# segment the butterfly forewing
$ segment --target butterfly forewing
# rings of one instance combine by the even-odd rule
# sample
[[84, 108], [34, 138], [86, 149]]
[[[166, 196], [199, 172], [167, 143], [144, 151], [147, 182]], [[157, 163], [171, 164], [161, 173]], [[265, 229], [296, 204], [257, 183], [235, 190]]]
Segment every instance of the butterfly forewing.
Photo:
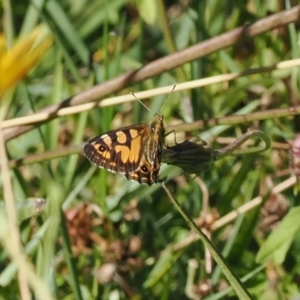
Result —
[[[143, 147], [141, 144], [141, 136], [148, 126], [147, 124], [141, 124], [125, 127], [119, 130], [113, 130], [96, 137], [88, 142], [90, 143], [85, 145], [84, 150], [85, 155], [94, 163], [99, 167], [118, 173], [124, 174], [132, 172], [137, 169], [139, 165], [141, 152], [143, 151]], [[141, 145], [141, 147], [136, 147], [136, 145]]]
[[141, 183], [146, 183], [150, 185], [157, 181], [160, 167], [164, 133], [162, 117], [156, 115], [150, 126], [146, 124], [139, 124], [121, 128], [117, 130], [113, 130], [94, 138], [87, 143], [84, 148], [84, 152], [87, 157], [100, 168], [103, 168], [116, 173], [124, 174], [128, 179], [137, 181]]

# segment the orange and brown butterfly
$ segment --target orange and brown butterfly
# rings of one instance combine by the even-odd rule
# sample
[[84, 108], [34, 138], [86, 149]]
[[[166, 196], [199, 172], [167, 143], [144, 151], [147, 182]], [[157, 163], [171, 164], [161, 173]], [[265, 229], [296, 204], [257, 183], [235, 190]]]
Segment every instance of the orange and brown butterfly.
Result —
[[150, 185], [158, 181], [160, 167], [162, 155], [162, 151], [164, 140], [164, 125], [162, 116], [155, 114], [153, 119], [150, 124], [138, 124], [125, 127], [107, 132], [90, 140], [84, 147], [84, 152], [87, 158], [99, 167], [109, 171], [125, 175], [129, 180], [133, 180]]

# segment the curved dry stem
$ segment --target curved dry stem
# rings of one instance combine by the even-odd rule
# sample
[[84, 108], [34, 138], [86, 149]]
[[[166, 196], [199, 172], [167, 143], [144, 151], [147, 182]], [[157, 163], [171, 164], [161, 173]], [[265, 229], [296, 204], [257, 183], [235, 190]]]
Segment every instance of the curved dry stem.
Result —
[[[270, 148], [271, 144], [270, 138], [264, 133], [262, 131], [256, 130], [252, 130], [247, 132], [230, 144], [225, 147], [218, 150], [214, 150], [214, 155], [215, 153], [216, 160], [218, 160], [230, 155], [242, 155], [247, 154], [258, 153], [266, 150]], [[254, 137], [260, 138], [264, 143], [264, 145], [262, 146], [253, 147], [245, 149], [241, 149], [237, 150], [241, 145], [251, 138], [256, 138]]]

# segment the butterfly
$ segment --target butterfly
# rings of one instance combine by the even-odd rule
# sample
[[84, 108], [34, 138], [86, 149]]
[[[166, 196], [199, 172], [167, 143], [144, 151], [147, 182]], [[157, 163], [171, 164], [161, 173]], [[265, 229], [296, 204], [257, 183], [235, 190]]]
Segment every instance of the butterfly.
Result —
[[136, 181], [150, 185], [158, 181], [164, 141], [164, 127], [163, 116], [155, 114], [153, 119], [149, 125], [144, 123], [125, 127], [107, 132], [90, 140], [84, 147], [84, 153], [87, 158], [99, 167], [109, 171], [125, 175], [127, 179]]

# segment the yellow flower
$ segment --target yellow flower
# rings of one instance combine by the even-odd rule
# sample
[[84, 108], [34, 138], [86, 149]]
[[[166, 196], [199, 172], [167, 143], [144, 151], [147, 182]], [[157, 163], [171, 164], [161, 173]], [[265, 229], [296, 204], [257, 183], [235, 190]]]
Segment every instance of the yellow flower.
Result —
[[45, 35], [45, 28], [39, 27], [33, 31], [26, 37], [17, 41], [11, 49], [6, 49], [6, 40], [4, 35], [0, 33], [0, 96], [8, 89], [12, 87], [21, 79], [25, 77], [32, 68], [36, 65], [38, 61], [45, 53], [52, 43], [52, 39], [53, 38], [49, 37], [48, 31]]

